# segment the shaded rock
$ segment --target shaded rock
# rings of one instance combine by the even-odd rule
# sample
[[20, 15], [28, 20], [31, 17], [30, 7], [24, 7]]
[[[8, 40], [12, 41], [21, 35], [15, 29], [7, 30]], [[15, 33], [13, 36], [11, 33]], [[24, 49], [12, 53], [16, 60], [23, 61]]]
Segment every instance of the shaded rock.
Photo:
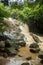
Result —
[[10, 40], [6, 40], [5, 43], [5, 47], [9, 48], [9, 47], [13, 46], [11, 44], [11, 41]]
[[3, 53], [0, 53], [0, 56], [3, 56]]
[[41, 60], [40, 63], [43, 64], [43, 60]]
[[26, 60], [31, 60], [33, 58], [31, 57], [27, 57]]
[[15, 41], [12, 45], [13, 48], [14, 46], [15, 50], [17, 50], [22, 47], [26, 46], [26, 43], [23, 41]]
[[7, 48], [9, 52], [7, 53], [10, 55], [17, 55], [17, 50], [16, 52], [15, 48], [11, 47], [12, 48]]
[[36, 43], [34, 43], [30, 45], [30, 48], [39, 48], [39, 45]]
[[5, 45], [4, 41], [0, 41], [0, 48], [4, 48], [5, 46]]
[[10, 38], [2, 33], [0, 33], [0, 41], [5, 41], [6, 39], [10, 39]]
[[4, 52], [4, 49], [6, 48], [0, 48], [0, 52]]
[[43, 59], [43, 54], [39, 54], [38, 57], [41, 59]]
[[27, 62], [23, 63], [20, 65], [31, 65]]
[[30, 49], [30, 52], [35, 53], [39, 53], [40, 49], [41, 48], [37, 48], [35, 49]]
[[25, 41], [20, 41], [19, 40], [18, 45], [24, 47], [22, 46], [26, 46], [26, 45]]

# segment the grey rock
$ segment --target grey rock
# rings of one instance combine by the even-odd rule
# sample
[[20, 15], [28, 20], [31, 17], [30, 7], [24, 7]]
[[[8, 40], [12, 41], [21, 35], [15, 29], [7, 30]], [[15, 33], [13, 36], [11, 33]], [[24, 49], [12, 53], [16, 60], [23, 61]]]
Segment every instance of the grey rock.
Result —
[[0, 33], [0, 41], [5, 41], [6, 39], [10, 39], [10, 38], [2, 33]]
[[34, 43], [30, 45], [30, 48], [39, 48], [39, 45], [36, 43]]
[[10, 47], [12, 48], [7, 48], [8, 52], [9, 50], [8, 54], [11, 55], [17, 55], [17, 52], [19, 52], [14, 49], [16, 48]]
[[39, 53], [40, 49], [41, 48], [37, 48], [35, 49], [30, 49], [30, 52], [35, 53]]
[[43, 54], [39, 54], [38, 57], [41, 59], [43, 59]]
[[26, 45], [25, 41], [21, 41], [17, 42], [18, 45], [24, 47], [22, 46], [26, 46]]

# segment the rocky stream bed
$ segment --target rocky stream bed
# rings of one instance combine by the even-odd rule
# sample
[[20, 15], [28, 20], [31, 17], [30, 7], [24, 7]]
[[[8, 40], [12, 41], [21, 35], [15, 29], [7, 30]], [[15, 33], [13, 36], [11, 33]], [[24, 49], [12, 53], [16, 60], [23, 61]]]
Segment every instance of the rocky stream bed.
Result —
[[10, 19], [6, 19], [5, 17], [4, 22], [5, 23], [9, 26], [9, 30], [2, 32], [4, 33], [0, 32], [0, 65], [43, 65], [43, 36], [38, 35], [31, 32], [30, 33], [27, 25], [20, 22], [14, 19], [8, 18]]

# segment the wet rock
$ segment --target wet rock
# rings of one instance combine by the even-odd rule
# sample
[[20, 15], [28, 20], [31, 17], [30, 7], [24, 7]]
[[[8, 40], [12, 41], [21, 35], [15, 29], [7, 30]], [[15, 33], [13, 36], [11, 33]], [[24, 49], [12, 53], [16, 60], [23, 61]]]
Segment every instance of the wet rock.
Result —
[[[5, 35], [9, 37], [9, 39], [10, 37], [13, 42], [13, 45], [10, 41], [10, 45], [11, 43], [14, 48], [15, 46], [15, 45], [20, 46], [25, 46], [26, 44], [24, 40], [24, 35], [19, 32], [20, 31], [14, 30], [16, 31], [11, 30], [10, 32], [5, 31], [4, 34]], [[7, 42], [8, 42], [8, 41], [7, 40]], [[16, 48], [17, 48], [18, 47], [16, 47]]]
[[40, 63], [43, 64], [43, 60], [41, 60]]
[[31, 57], [27, 57], [26, 60], [31, 60], [33, 58]]
[[20, 65], [31, 65], [27, 62], [23, 63]]
[[34, 43], [30, 45], [30, 48], [39, 48], [39, 45], [36, 43]]
[[17, 50], [16, 52], [15, 48], [11, 47], [12, 48], [8, 48], [9, 53], [8, 51], [8, 53], [10, 56], [13, 55], [17, 55]]
[[38, 58], [43, 59], [43, 54], [39, 54], [38, 57]]
[[35, 49], [30, 49], [30, 52], [35, 53], [39, 53], [40, 49], [41, 48], [37, 48]]

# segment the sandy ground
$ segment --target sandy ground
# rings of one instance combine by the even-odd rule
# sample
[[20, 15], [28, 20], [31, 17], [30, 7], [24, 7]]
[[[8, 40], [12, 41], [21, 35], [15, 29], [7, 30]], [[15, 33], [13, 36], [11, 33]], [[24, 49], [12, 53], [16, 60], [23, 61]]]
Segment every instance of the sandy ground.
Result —
[[38, 53], [35, 54], [30, 52], [30, 50], [28, 46], [24, 47], [23, 47], [19, 49], [19, 53], [17, 53], [23, 57], [19, 57], [18, 55], [14, 57], [19, 60], [21, 60], [19, 59], [26, 60], [27, 57], [32, 57], [33, 60], [36, 59], [36, 58], [38, 54]]

